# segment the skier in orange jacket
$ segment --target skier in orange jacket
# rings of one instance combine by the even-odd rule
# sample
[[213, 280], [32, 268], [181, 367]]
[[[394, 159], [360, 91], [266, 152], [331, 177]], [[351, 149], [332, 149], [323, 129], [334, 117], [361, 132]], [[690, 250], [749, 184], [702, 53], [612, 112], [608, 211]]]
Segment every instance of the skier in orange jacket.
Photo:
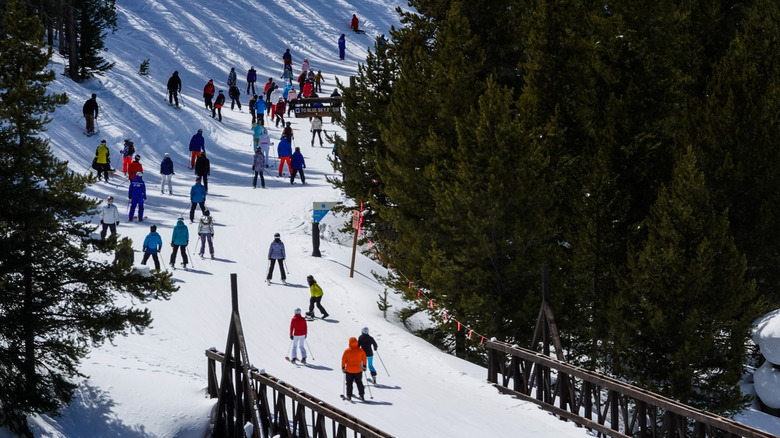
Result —
[[364, 386], [362, 380], [362, 372], [366, 370], [367, 362], [367, 358], [363, 349], [359, 347], [357, 338], [351, 337], [349, 340], [349, 348], [345, 350], [342, 356], [342, 370], [345, 374], [346, 378], [346, 384], [347, 400], [351, 400], [353, 389], [353, 383], [357, 384], [359, 396], [359, 400], [364, 400]]

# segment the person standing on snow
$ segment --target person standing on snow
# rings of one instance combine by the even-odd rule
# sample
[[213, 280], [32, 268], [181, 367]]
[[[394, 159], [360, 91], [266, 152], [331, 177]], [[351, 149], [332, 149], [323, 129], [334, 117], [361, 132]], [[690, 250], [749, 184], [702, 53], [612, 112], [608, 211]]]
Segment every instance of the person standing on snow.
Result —
[[230, 71], [228, 75], [227, 82], [227, 86], [229, 87], [237, 84], [237, 76], [234, 66]]
[[189, 149], [191, 153], [191, 162], [189, 168], [192, 169], [194, 168], [196, 159], [200, 156], [202, 152], [205, 152], [205, 140], [202, 134], [203, 133], [202, 129], [198, 129], [197, 133], [194, 135], [192, 137], [189, 144]]
[[266, 103], [263, 99], [256, 96], [257, 97], [254, 106], [254, 110], [257, 117], [258, 124], [264, 125], [264, 114], [266, 110]]
[[170, 266], [175, 270], [176, 255], [178, 250], [180, 249], [183, 263], [182, 266], [186, 270], [188, 262], [188, 257], [186, 251], [189, 239], [189, 234], [188, 229], [184, 222], [183, 218], [179, 217], [176, 225], [173, 230], [171, 244], [173, 250], [170, 259]]
[[205, 213], [205, 202], [207, 193], [204, 187], [201, 183], [201, 179], [202, 178], [198, 177], [195, 184], [191, 188], [190, 194], [191, 202], [191, 207], [189, 216], [191, 223], [194, 223], [194, 214], [196, 206], [200, 207], [202, 213]]
[[295, 364], [297, 361], [297, 352], [300, 350], [302, 364], [306, 364], [306, 360], [307, 354], [305, 348], [305, 340], [307, 336], [307, 323], [305, 318], [301, 316], [301, 308], [296, 308], [290, 324], [290, 338], [292, 341], [291, 363]]
[[256, 151], [253, 157], [253, 162], [252, 169], [254, 172], [253, 184], [253, 188], [256, 188], [258, 175], [259, 175], [261, 183], [261, 187], [265, 189], [265, 183], [263, 174], [265, 165], [265, 158], [261, 147], [257, 145]]
[[221, 109], [224, 105], [225, 101], [225, 97], [222, 90], [219, 90], [219, 93], [214, 103], [212, 110], [212, 118], [216, 118], [218, 113], [218, 119], [221, 123], [222, 119]]
[[274, 90], [278, 88], [275, 83], [271, 77], [269, 77], [267, 82], [264, 86], [263, 92], [265, 97], [266, 110], [270, 116], [270, 109], [272, 100], [271, 99], [271, 95]]
[[355, 14], [354, 13], [351, 21], [350, 28], [350, 29], [354, 31], [355, 32], [359, 32], [359, 21]]
[[290, 142], [292, 142], [294, 138], [294, 132], [291, 126], [291, 122], [286, 122], [286, 125], [283, 130], [281, 136], [281, 138], [283, 138]]
[[123, 168], [123, 173], [126, 177], [128, 170], [128, 168], [132, 161], [133, 157], [135, 153], [134, 143], [128, 139], [125, 138], [123, 148], [121, 149]]
[[292, 58], [289, 47], [288, 47], [282, 57], [285, 66], [289, 65], [292, 66]]
[[106, 140], [102, 140], [100, 144], [96, 149], [94, 161], [94, 167], [97, 172], [97, 178], [99, 182], [102, 179], [108, 182], [108, 172], [111, 168], [110, 163], [110, 152], [106, 144]]
[[198, 230], [198, 235], [200, 236], [201, 244], [200, 257], [204, 257], [206, 243], [208, 243], [211, 259], [214, 259], [214, 253], [213, 240], [214, 232], [213, 219], [210, 215], [210, 210], [205, 210], [199, 221]]
[[229, 91], [229, 96], [231, 99], [231, 110], [234, 110], [234, 108], [237, 104], [240, 112], [241, 110], [241, 104], [239, 99], [240, 97], [240, 91], [236, 84], [234, 84], [230, 86]]
[[310, 98], [314, 92], [314, 85], [312, 81], [307, 80], [302, 89], [302, 94], [304, 98]]
[[136, 174], [143, 171], [143, 167], [140, 162], [141, 156], [136, 154], [132, 163], [128, 167], [128, 179], [132, 182], [135, 178]]
[[358, 345], [362, 348], [365, 353], [367, 358], [368, 368], [372, 377], [371, 382], [376, 384], [376, 378], [377, 374], [376, 370], [373, 365], [373, 350], [378, 350], [378, 346], [376, 342], [373, 337], [369, 335], [369, 331], [368, 327], [364, 327], [361, 332], [362, 333], [358, 339]]
[[252, 65], [248, 71], [246, 81], [247, 79], [247, 87], [246, 94], [250, 94], [250, 88], [251, 86], [252, 94], [256, 94], [255, 87], [255, 83], [257, 79], [257, 73], [253, 66]]
[[86, 101], [83, 107], [83, 114], [85, 118], [86, 124], [86, 133], [91, 136], [91, 135], [95, 134], [95, 126], [94, 121], [98, 118], [99, 106], [96, 100], [97, 95], [93, 93], [90, 99]]
[[288, 93], [286, 97], [287, 99], [287, 107], [288, 105], [287, 114], [289, 118], [290, 113], [293, 113], [295, 108], [296, 99], [298, 98], [298, 94], [294, 88], [291, 88]]
[[100, 214], [100, 222], [102, 229], [100, 233], [101, 239], [105, 239], [108, 230], [110, 229], [112, 236], [116, 234], [116, 227], [119, 223], [119, 213], [118, 208], [113, 204], [114, 200], [113, 196], [107, 196], [106, 203], [101, 209]]
[[300, 173], [302, 184], [305, 184], [305, 176], [303, 171], [306, 167], [304, 158], [301, 152], [299, 147], [296, 147], [294, 152], [291, 157], [291, 163], [292, 171], [290, 179], [291, 185], [294, 184], [296, 174]]
[[322, 124], [323, 122], [321, 116], [314, 116], [311, 121], [311, 129], [312, 133], [311, 146], [313, 147], [315, 139], [315, 136], [318, 136], [319, 138], [320, 147], [324, 146], [321, 133], [322, 129]]
[[214, 96], [215, 92], [215, 87], [212, 79], [210, 79], [204, 88], [203, 95], [205, 103], [206, 108], [213, 110], [213, 105], [212, 100]]
[[270, 136], [267, 129], [263, 128], [263, 130], [260, 135], [258, 144], [261, 148], [266, 161], [265, 167], [270, 167], [269, 162], [270, 158], [269, 155], [271, 143], [270, 140]]
[[322, 86], [321, 84], [325, 82], [321, 70], [318, 70], [314, 77], [314, 79], [315, 89], [317, 93], [321, 93], [322, 91]]
[[257, 94], [254, 94], [250, 99], [248, 103], [248, 106], [250, 114], [252, 119], [251, 121], [251, 125], [255, 124], [257, 120], [256, 111], [256, 106], [258, 99], [258, 98]]
[[281, 120], [283, 127], [285, 123], [284, 119], [284, 115], [286, 108], [286, 104], [283, 97], [279, 99], [275, 106], [275, 111], [276, 117], [275, 126], [278, 127]]
[[174, 167], [173, 162], [168, 153], [165, 153], [162, 161], [160, 165], [161, 183], [160, 187], [161, 189], [161, 194], [165, 194], [164, 189], [166, 181], [169, 189], [169, 194], [173, 195], [172, 190], [172, 177], [175, 173], [174, 172]]
[[167, 86], [169, 101], [169, 105], [174, 105], [175, 100], [175, 106], [179, 107], [178, 93], [180, 93], [182, 88], [182, 84], [180, 79], [178, 71], [174, 71], [174, 72], [167, 82]]
[[195, 165], [195, 174], [203, 181], [203, 185], [206, 192], [208, 192], [208, 177], [210, 174], [210, 162], [206, 155], [205, 150], [197, 159]]
[[274, 239], [269, 248], [268, 257], [270, 263], [266, 281], [270, 285], [274, 269], [275, 263], [278, 262], [282, 281], [286, 285], [286, 274], [284, 266], [284, 261], [286, 257], [285, 247], [282, 241], [281, 241], [279, 232], [274, 234]]
[[291, 144], [287, 139], [283, 137], [280, 141], [277, 147], [278, 156], [280, 160], [279, 171], [279, 176], [283, 176], [283, 168], [285, 163], [287, 163], [289, 173], [292, 174], [291, 162], [292, 148]]
[[299, 86], [300, 93], [303, 94], [304, 89], [304, 85], [306, 82], [306, 73], [301, 73], [298, 77], [297, 79]]
[[310, 291], [311, 295], [309, 309], [305, 315], [311, 318], [315, 318], [314, 312], [315, 304], [321, 313], [322, 319], [326, 319], [329, 315], [326, 311], [321, 304], [321, 300], [323, 295], [323, 291], [316, 281], [312, 275], [307, 275], [307, 281], [310, 287]]
[[281, 76], [280, 75], [280, 79], [282, 79], [282, 82], [289, 81], [290, 84], [292, 84], [293, 75], [291, 65], [285, 65]]
[[309, 65], [309, 61], [305, 58], [302, 64], [302, 65], [301, 69], [303, 73], [308, 73], [310, 64]]
[[346, 390], [347, 400], [351, 400], [353, 392], [353, 384], [356, 384], [358, 389], [358, 396], [360, 400], [364, 400], [364, 386], [362, 380], [362, 371], [366, 371], [367, 357], [364, 351], [359, 347], [357, 338], [351, 337], [349, 340], [349, 347], [343, 352], [341, 363], [342, 370], [346, 377]]
[[144, 216], [144, 202], [146, 199], [146, 191], [145, 184], [143, 180], [143, 173], [140, 171], [136, 173], [134, 178], [130, 184], [128, 194], [128, 198], [131, 202], [129, 213], [129, 222], [132, 222], [135, 214], [136, 207], [138, 207], [138, 221], [142, 223]]
[[345, 57], [345, 49], [346, 45], [345, 40], [345, 34], [341, 34], [341, 35], [338, 40], [339, 59], [344, 61]]
[[144, 255], [140, 264], [145, 265], [151, 255], [153, 259], [156, 270], [160, 270], [160, 264], [158, 256], [158, 252], [160, 252], [162, 247], [162, 240], [159, 234], [156, 232], [157, 228], [154, 224], [150, 228], [150, 233], [146, 237], [143, 243], [143, 249]]

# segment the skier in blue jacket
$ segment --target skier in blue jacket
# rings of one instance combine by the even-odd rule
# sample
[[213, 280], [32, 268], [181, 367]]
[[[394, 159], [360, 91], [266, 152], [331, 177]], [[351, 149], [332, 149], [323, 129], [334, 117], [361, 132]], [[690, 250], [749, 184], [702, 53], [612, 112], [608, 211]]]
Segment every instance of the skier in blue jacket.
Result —
[[189, 216], [191, 223], [194, 223], [194, 214], [196, 205], [199, 205], [202, 213], [205, 213], [206, 209], [205, 206], [205, 202], [207, 193], [205, 187], [201, 183], [201, 177], [196, 178], [196, 183], [192, 187], [190, 192], [191, 204], [190, 216]]
[[297, 173], [300, 173], [301, 180], [304, 185], [305, 183], [305, 176], [303, 171], [306, 167], [304, 158], [301, 152], [299, 147], [296, 147], [294, 152], [291, 157], [292, 172], [290, 180], [291, 184], [294, 184], [295, 177]]
[[185, 270], [188, 263], [188, 259], [186, 251], [186, 246], [188, 245], [189, 237], [188, 229], [184, 222], [183, 218], [179, 217], [176, 225], [173, 230], [171, 244], [173, 248], [170, 260], [170, 266], [175, 270], [175, 264], [177, 251], [181, 248], [182, 262], [183, 260], [182, 266]]
[[130, 184], [128, 195], [131, 205], [129, 212], [129, 221], [132, 222], [135, 214], [136, 207], [138, 207], [138, 220], [139, 222], [143, 221], [144, 213], [144, 202], [146, 199], [146, 191], [145, 184], [142, 178], [143, 174], [142, 172], [137, 172], [134, 179]]
[[166, 181], [169, 189], [169, 194], [173, 195], [172, 194], [172, 177], [174, 174], [174, 169], [173, 162], [168, 153], [165, 153], [162, 161], [160, 166], [161, 182], [161, 194], [165, 194], [164, 189]]
[[259, 124], [264, 125], [264, 115], [266, 108], [266, 103], [262, 98], [258, 98], [255, 103], [255, 109], [257, 117], [257, 122], [258, 120]]
[[156, 231], [157, 227], [153, 224], [150, 228], [150, 233], [146, 237], [143, 243], [143, 247], [144, 255], [141, 264], [145, 265], [150, 256], [153, 258], [156, 270], [160, 270], [160, 264], [158, 256], [158, 252], [161, 251], [162, 245], [162, 240], [160, 236]]
[[279, 176], [282, 176], [283, 167], [286, 161], [288, 166], [288, 170], [292, 175], [292, 170], [291, 165], [290, 158], [292, 154], [292, 147], [290, 143], [286, 138], [282, 138], [277, 146], [277, 150], [278, 156], [280, 160], [279, 171]]
[[198, 129], [197, 133], [192, 136], [189, 146], [189, 150], [191, 151], [191, 158], [190, 169], [194, 168], [195, 163], [196, 159], [201, 153], [205, 151], [205, 140], [202, 134], [202, 129]]

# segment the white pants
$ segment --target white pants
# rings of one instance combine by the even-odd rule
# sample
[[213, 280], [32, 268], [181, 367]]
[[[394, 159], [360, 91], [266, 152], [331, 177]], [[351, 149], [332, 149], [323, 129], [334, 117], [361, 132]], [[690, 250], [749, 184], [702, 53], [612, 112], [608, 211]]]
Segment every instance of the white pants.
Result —
[[170, 193], [172, 194], [172, 174], [167, 175], [163, 174], [162, 173], [161, 188], [161, 192], [164, 192], [164, 187], [167, 181], [169, 192]]
[[300, 348], [301, 358], [306, 359], [307, 355], [304, 345], [305, 345], [305, 335], [296, 335], [293, 337], [292, 350], [292, 359], [297, 359], [297, 352], [296, 348]]

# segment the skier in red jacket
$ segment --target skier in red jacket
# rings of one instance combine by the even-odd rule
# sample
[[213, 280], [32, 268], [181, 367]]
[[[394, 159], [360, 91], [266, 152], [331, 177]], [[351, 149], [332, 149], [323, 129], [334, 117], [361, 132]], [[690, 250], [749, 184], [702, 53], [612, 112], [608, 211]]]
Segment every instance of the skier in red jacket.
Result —
[[307, 354], [304, 345], [307, 334], [307, 323], [305, 318], [301, 314], [301, 309], [296, 307], [295, 314], [291, 320], [290, 329], [290, 338], [292, 341], [292, 347], [291, 362], [296, 364], [297, 358], [297, 352], [296, 347], [300, 348], [301, 358], [301, 363], [306, 365], [306, 360]]

